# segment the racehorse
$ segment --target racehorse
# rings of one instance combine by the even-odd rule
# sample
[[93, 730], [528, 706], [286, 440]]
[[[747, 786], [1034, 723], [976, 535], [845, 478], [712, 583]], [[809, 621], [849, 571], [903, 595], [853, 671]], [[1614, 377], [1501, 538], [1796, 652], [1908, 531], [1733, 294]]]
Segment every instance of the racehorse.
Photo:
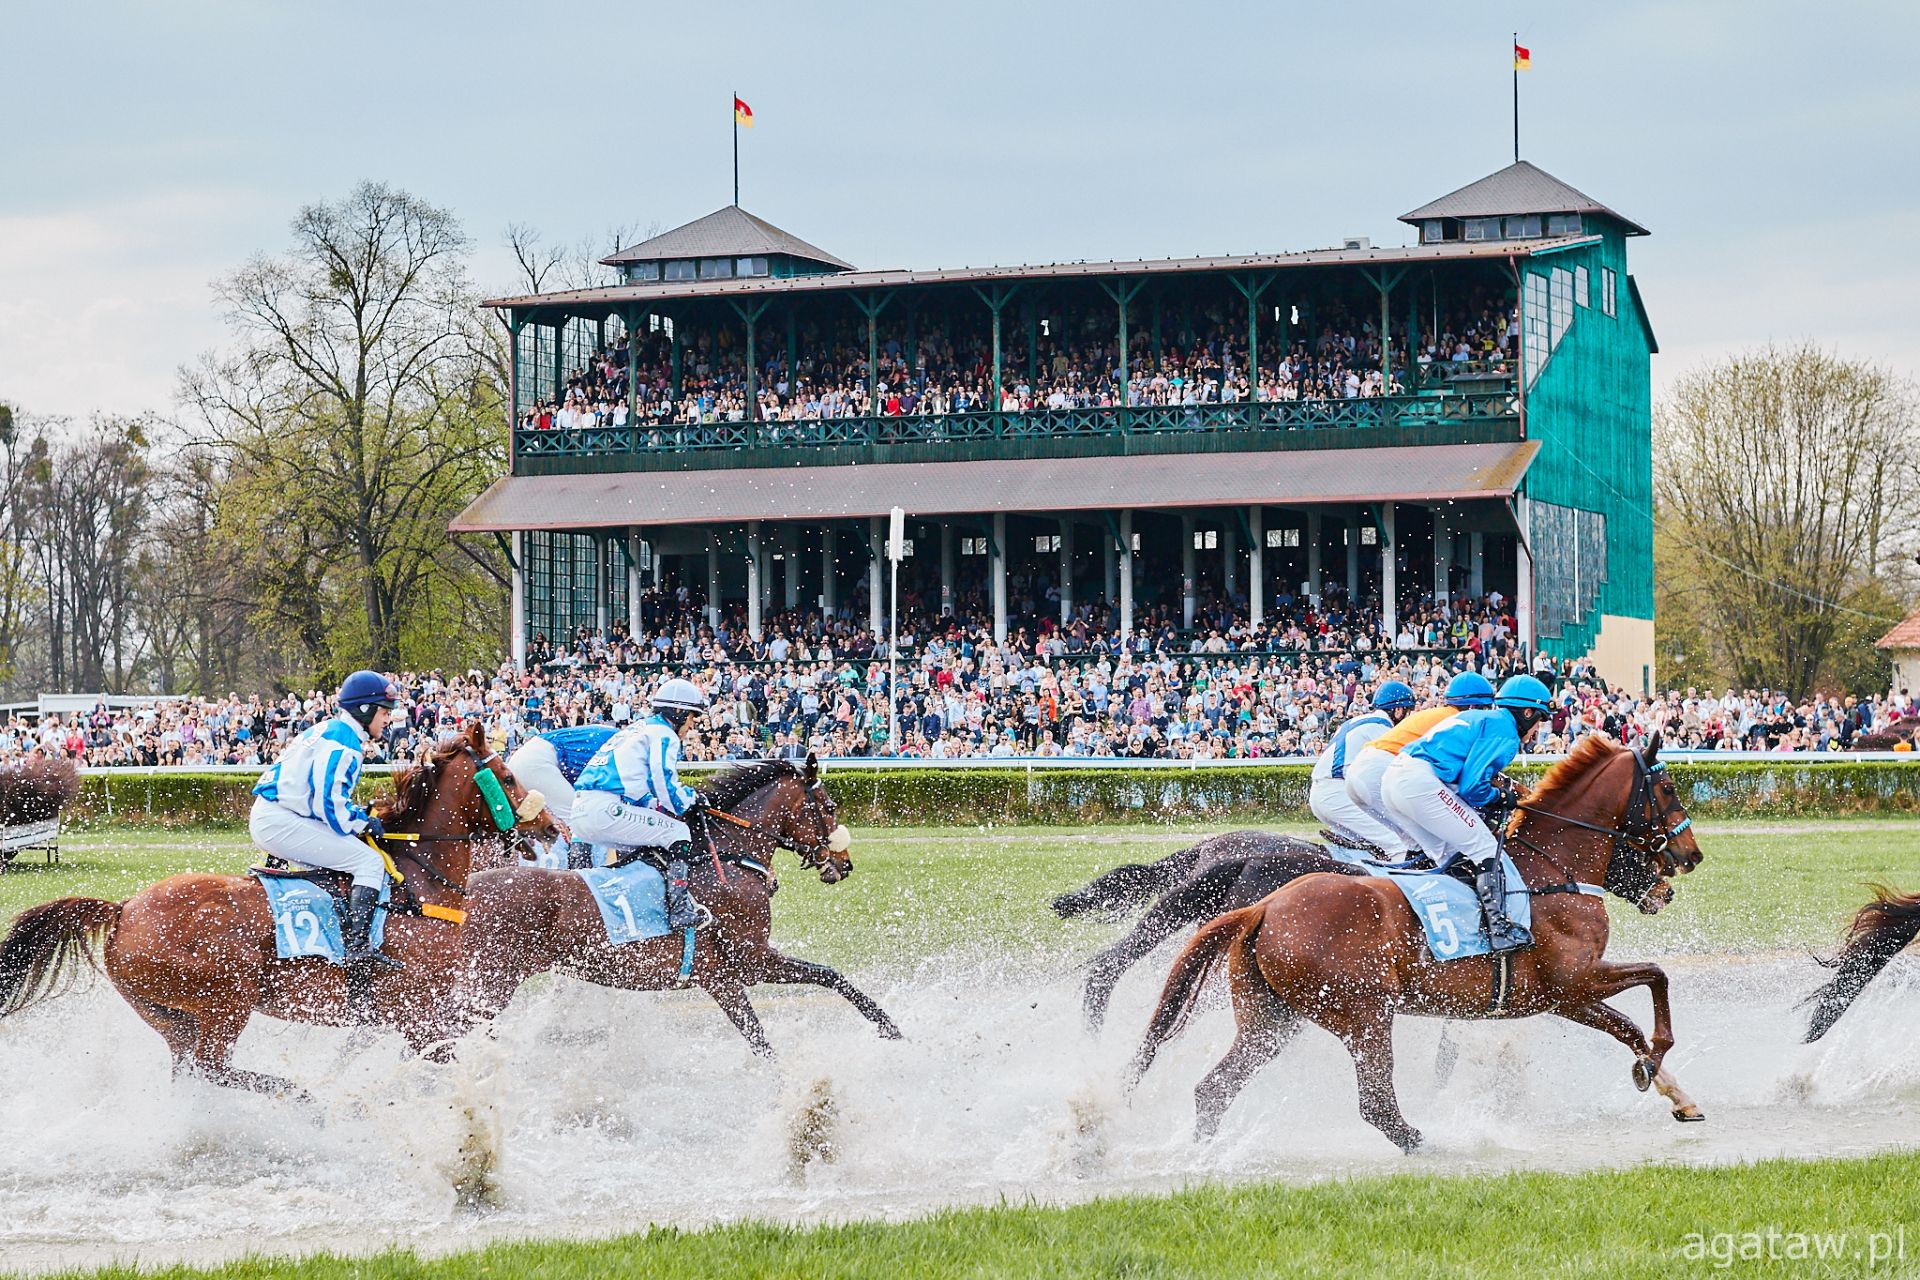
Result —
[[[215, 1083], [278, 1095], [304, 1096], [289, 1080], [233, 1067], [231, 1049], [255, 1012], [295, 1022], [338, 1026], [356, 1020], [349, 1008], [349, 972], [317, 957], [279, 960], [267, 894], [255, 877], [186, 873], [162, 880], [122, 902], [73, 896], [23, 911], [0, 945], [0, 1016], [12, 1015], [68, 988], [82, 963], [103, 968], [120, 995], [168, 1042], [176, 1074], [196, 1073]], [[432, 1041], [456, 974], [466, 882], [478, 850], [504, 858], [503, 835], [474, 775], [484, 768], [501, 784], [520, 825], [557, 832], [538, 795], [519, 786], [476, 724], [421, 763], [394, 773], [394, 792], [373, 807], [388, 831], [418, 836], [386, 846], [409, 873], [394, 895], [412, 894], [425, 914], [416, 917], [388, 911], [383, 950], [405, 964], [404, 970], [371, 975], [367, 1006], [375, 1023], [399, 1030], [417, 1052]]]
[[683, 933], [612, 945], [595, 899], [581, 874], [531, 866], [489, 870], [476, 875], [470, 884], [465, 964], [454, 1004], [466, 1027], [489, 1020], [507, 1006], [519, 986], [534, 974], [554, 970], [603, 986], [648, 992], [693, 984], [708, 992], [758, 1055], [772, 1056], [772, 1048], [747, 996], [748, 987], [762, 983], [816, 985], [837, 992], [889, 1038], [901, 1037], [892, 1019], [835, 969], [782, 955], [770, 944], [770, 904], [778, 885], [772, 867], [776, 847], [791, 850], [828, 885], [852, 873], [849, 840], [820, 777], [816, 758], [809, 753], [803, 766], [784, 759], [741, 764], [698, 786], [707, 803], [695, 839], [708, 853], [691, 861], [689, 885], [696, 899], [714, 914], [713, 924], [697, 933], [690, 975], [682, 981]]
[[1092, 913], [1119, 914], [1151, 896], [1158, 895], [1132, 929], [1089, 961], [1082, 1009], [1091, 1031], [1100, 1031], [1113, 992], [1124, 972], [1180, 929], [1209, 920], [1224, 912], [1249, 906], [1299, 877], [1316, 872], [1364, 876], [1365, 870], [1339, 861], [1311, 842], [1255, 830], [1244, 830], [1212, 836], [1152, 864], [1129, 864], [1114, 868], [1079, 889], [1056, 896], [1050, 906], [1063, 919]]
[[1815, 1042], [1825, 1034], [1875, 976], [1920, 933], [1920, 894], [1902, 894], [1884, 885], [1873, 886], [1875, 897], [1853, 917], [1845, 946], [1838, 956], [1820, 962], [1836, 970], [1833, 978], [1807, 998], [1815, 1007], [1804, 1042]]
[[[1176, 958], [1144, 1039], [1130, 1066], [1129, 1086], [1147, 1071], [1161, 1045], [1179, 1032], [1216, 962], [1226, 962], [1238, 1032], [1230, 1051], [1196, 1088], [1196, 1138], [1212, 1137], [1230, 1103], [1251, 1076], [1279, 1053], [1305, 1018], [1334, 1033], [1354, 1057], [1362, 1116], [1407, 1152], [1423, 1142], [1401, 1113], [1393, 1085], [1392, 1023], [1396, 1014], [1462, 1018], [1555, 1015], [1609, 1034], [1634, 1052], [1633, 1082], [1643, 1091], [1651, 1084], [1672, 1101], [1676, 1120], [1704, 1119], [1662, 1063], [1673, 1043], [1667, 977], [1655, 963], [1605, 963], [1608, 922], [1604, 903], [1578, 887], [1599, 884], [1651, 915], [1672, 899], [1670, 877], [1693, 870], [1703, 857], [1674, 784], [1657, 758], [1659, 735], [1640, 753], [1593, 733], [1534, 787], [1508, 826], [1507, 847], [1533, 900], [1533, 947], [1504, 961], [1486, 955], [1435, 963], [1426, 950], [1421, 928], [1401, 889], [1383, 879], [1325, 875], [1304, 876], [1256, 905], [1220, 916], [1201, 929]], [[1603, 1001], [1638, 985], [1651, 989], [1655, 1019], [1651, 1042], [1630, 1019]]]

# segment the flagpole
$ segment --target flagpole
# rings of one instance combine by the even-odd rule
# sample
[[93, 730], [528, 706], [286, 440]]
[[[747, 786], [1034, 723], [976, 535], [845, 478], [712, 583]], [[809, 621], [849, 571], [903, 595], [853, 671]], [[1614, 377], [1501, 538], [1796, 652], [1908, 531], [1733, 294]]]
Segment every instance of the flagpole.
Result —
[[1518, 94], [1518, 74], [1519, 66], [1517, 52], [1517, 32], [1513, 32], [1510, 51], [1510, 61], [1512, 65], [1513, 95], [1513, 135], [1514, 161], [1518, 164], [1520, 157]]
[[[733, 205], [739, 207], [739, 179], [738, 142], [739, 120], [737, 91], [734, 91], [730, 103], [730, 115], [732, 122], [733, 160]], [[1516, 153], [1517, 151], [1517, 115], [1516, 117]], [[1516, 74], [1516, 105], [1517, 103], [1517, 72]]]

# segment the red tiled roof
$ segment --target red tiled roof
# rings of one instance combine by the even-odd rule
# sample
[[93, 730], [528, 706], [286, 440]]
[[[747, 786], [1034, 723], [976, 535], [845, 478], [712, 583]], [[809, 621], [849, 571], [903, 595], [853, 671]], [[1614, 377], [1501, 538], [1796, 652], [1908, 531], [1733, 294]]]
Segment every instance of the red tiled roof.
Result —
[[1882, 649], [1920, 649], [1920, 610], [1916, 610], [1884, 635], [1876, 643], [1876, 647]]

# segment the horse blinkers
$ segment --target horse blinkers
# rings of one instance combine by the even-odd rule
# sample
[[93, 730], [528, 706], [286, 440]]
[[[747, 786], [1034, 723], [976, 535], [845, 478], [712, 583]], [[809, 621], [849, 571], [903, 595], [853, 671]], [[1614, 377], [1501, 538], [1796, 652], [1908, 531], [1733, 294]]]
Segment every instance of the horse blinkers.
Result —
[[[1628, 802], [1624, 828], [1614, 835], [1603, 887], [1635, 905], [1643, 914], [1656, 914], [1673, 900], [1675, 890], [1670, 878], [1691, 871], [1701, 859], [1697, 843], [1689, 834], [1686, 849], [1675, 850], [1674, 839], [1691, 829], [1691, 818], [1687, 816], [1661, 760], [1649, 766], [1638, 748], [1632, 751], [1636, 772], [1634, 788]], [[1663, 785], [1669, 790], [1665, 797], [1660, 794]], [[1629, 850], [1638, 857], [1623, 857]], [[1679, 823], [1669, 822], [1678, 813]]]

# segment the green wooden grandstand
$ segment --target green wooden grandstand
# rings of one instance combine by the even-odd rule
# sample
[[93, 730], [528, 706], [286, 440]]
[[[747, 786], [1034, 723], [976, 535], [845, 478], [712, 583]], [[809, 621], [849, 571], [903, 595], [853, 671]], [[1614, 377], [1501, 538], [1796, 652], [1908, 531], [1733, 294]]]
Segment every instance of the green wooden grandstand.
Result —
[[[1142, 601], [1173, 602], [1189, 618], [1202, 595], [1234, 598], [1259, 622], [1281, 603], [1336, 595], [1376, 610], [1390, 632], [1402, 597], [1501, 591], [1517, 602], [1522, 641], [1557, 657], [1592, 655], [1609, 680], [1639, 690], [1653, 679], [1650, 362], [1657, 344], [1627, 264], [1626, 240], [1646, 230], [1532, 164], [1521, 161], [1402, 215], [1413, 243], [1389, 248], [1351, 239], [1333, 247], [1242, 256], [967, 268], [863, 270], [733, 205], [610, 256], [619, 284], [491, 300], [512, 333], [512, 468], [453, 522], [454, 533], [497, 535], [513, 560], [515, 656], [532, 637], [625, 622], [637, 635], [643, 590], [683, 585], [710, 610], [743, 605], [750, 631], [778, 610], [843, 610], [884, 627], [882, 536], [890, 508], [909, 512], [906, 583], [923, 600], [979, 599], [1004, 635], [1009, 578], [1052, 586], [1064, 617], [1077, 602], [1104, 601], [1127, 632]], [[1374, 394], [1259, 398], [1289, 352], [1336, 363], [1357, 334]], [[623, 421], [571, 427], [541, 416], [602, 352], [624, 353]], [[1141, 387], [1176, 361], [1204, 351], [1221, 385], [1245, 386], [1244, 396], [1146, 402]], [[1452, 322], [1469, 313], [1513, 318], [1495, 349], [1421, 358]], [[963, 409], [892, 399], [948, 361], [976, 384]], [[807, 416], [801, 402], [824, 369], [854, 388], [864, 411]], [[1066, 380], [1082, 394], [1049, 406], [1039, 390]]]

